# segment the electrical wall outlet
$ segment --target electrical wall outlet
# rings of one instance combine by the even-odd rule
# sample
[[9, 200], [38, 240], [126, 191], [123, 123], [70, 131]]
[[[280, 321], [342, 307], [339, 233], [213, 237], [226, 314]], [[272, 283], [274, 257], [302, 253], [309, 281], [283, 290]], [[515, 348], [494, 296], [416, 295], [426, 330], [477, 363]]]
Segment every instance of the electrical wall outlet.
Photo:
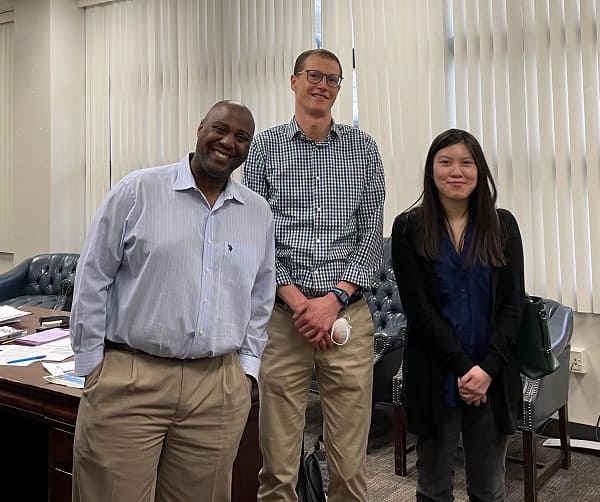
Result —
[[585, 348], [572, 346], [570, 354], [570, 372], [574, 373], [583, 374], [587, 373], [586, 354]]

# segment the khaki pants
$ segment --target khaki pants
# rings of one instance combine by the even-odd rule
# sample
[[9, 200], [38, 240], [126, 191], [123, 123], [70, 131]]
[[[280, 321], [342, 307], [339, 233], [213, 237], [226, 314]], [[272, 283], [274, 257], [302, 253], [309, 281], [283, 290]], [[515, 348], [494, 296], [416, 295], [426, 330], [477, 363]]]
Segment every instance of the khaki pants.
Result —
[[328, 465], [330, 477], [328, 502], [367, 502], [366, 454], [371, 408], [373, 353], [373, 324], [367, 304], [362, 300], [349, 306], [341, 315], [349, 315], [353, 329], [348, 343], [323, 352], [317, 351], [298, 333], [293, 324], [291, 309], [276, 303], [268, 328], [269, 338], [263, 357], [259, 381], [260, 397], [259, 431], [263, 463], [259, 476], [260, 485], [258, 498], [259, 502], [290, 501], [298, 500], [295, 493], [305, 418], [305, 412], [313, 367], [316, 369], [323, 412], [323, 433], [328, 456]]
[[74, 441], [73, 500], [77, 502], [207, 501], [221, 502], [230, 500], [232, 468], [250, 407], [250, 393], [248, 384], [237, 354], [193, 360], [176, 360], [107, 349], [102, 362], [88, 375], [79, 408]]

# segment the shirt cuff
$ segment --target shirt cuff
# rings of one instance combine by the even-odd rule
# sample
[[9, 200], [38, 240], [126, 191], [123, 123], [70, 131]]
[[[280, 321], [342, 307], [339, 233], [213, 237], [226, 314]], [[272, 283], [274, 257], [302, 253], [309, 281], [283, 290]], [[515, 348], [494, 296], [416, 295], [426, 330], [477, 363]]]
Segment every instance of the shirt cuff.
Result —
[[73, 374], [76, 376], [86, 376], [102, 361], [104, 354], [104, 347], [103, 345], [94, 350], [87, 352], [75, 353], [75, 368]]
[[258, 381], [258, 376], [259, 374], [261, 361], [258, 358], [244, 354], [239, 354], [239, 359], [242, 367], [246, 375], [248, 375]]
[[376, 269], [375, 268], [372, 274], [364, 270], [365, 269], [354, 263], [350, 263], [344, 272], [341, 280], [347, 282], [354, 284], [360, 288], [365, 289], [369, 287], [372, 283], [372, 279], [375, 274]]

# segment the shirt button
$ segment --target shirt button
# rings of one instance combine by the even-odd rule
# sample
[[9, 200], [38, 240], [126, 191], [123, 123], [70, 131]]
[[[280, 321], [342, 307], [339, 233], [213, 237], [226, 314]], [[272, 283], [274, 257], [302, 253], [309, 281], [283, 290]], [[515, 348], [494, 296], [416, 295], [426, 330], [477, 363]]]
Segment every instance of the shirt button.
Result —
[[317, 245], [319, 242], [320, 244], [320, 240], [318, 237], [316, 240]]
[[316, 176], [315, 179], [316, 181], [320, 181], [320, 177], [318, 176]]
[[212, 244], [212, 240], [209, 239], [208, 242], [208, 244]]
[[317, 212], [320, 212], [322, 210], [320, 209], [322, 208], [318, 207], [316, 208]]
[[208, 301], [205, 297], [204, 302], [206, 305], [208, 302]]

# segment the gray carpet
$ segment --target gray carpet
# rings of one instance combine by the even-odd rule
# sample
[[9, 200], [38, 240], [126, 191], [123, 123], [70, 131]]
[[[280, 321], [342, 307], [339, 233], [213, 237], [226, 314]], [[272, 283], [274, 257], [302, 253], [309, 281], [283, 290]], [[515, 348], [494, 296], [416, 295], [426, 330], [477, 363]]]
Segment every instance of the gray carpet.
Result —
[[[409, 470], [407, 478], [394, 475], [392, 427], [392, 406], [377, 405], [372, 422], [368, 448], [367, 463], [369, 482], [369, 500], [379, 502], [406, 502], [415, 500], [415, 485], [416, 481], [415, 454], [411, 453], [408, 458]], [[570, 470], [560, 470], [542, 486], [538, 493], [538, 502], [600, 502], [600, 454], [584, 450], [572, 450], [572, 465]], [[312, 445], [316, 436], [321, 432], [322, 417], [318, 396], [311, 394], [307, 411], [307, 422], [305, 438], [306, 448]], [[507, 495], [507, 502], [518, 502], [523, 500], [523, 483], [522, 468], [519, 464], [508, 462], [506, 475]], [[464, 475], [461, 465], [460, 450], [457, 454], [455, 497], [457, 502], [467, 502]], [[509, 446], [509, 455], [520, 451], [520, 435], [516, 433]], [[553, 454], [554, 448], [541, 447], [538, 453], [538, 460], [543, 460], [544, 455]]]

